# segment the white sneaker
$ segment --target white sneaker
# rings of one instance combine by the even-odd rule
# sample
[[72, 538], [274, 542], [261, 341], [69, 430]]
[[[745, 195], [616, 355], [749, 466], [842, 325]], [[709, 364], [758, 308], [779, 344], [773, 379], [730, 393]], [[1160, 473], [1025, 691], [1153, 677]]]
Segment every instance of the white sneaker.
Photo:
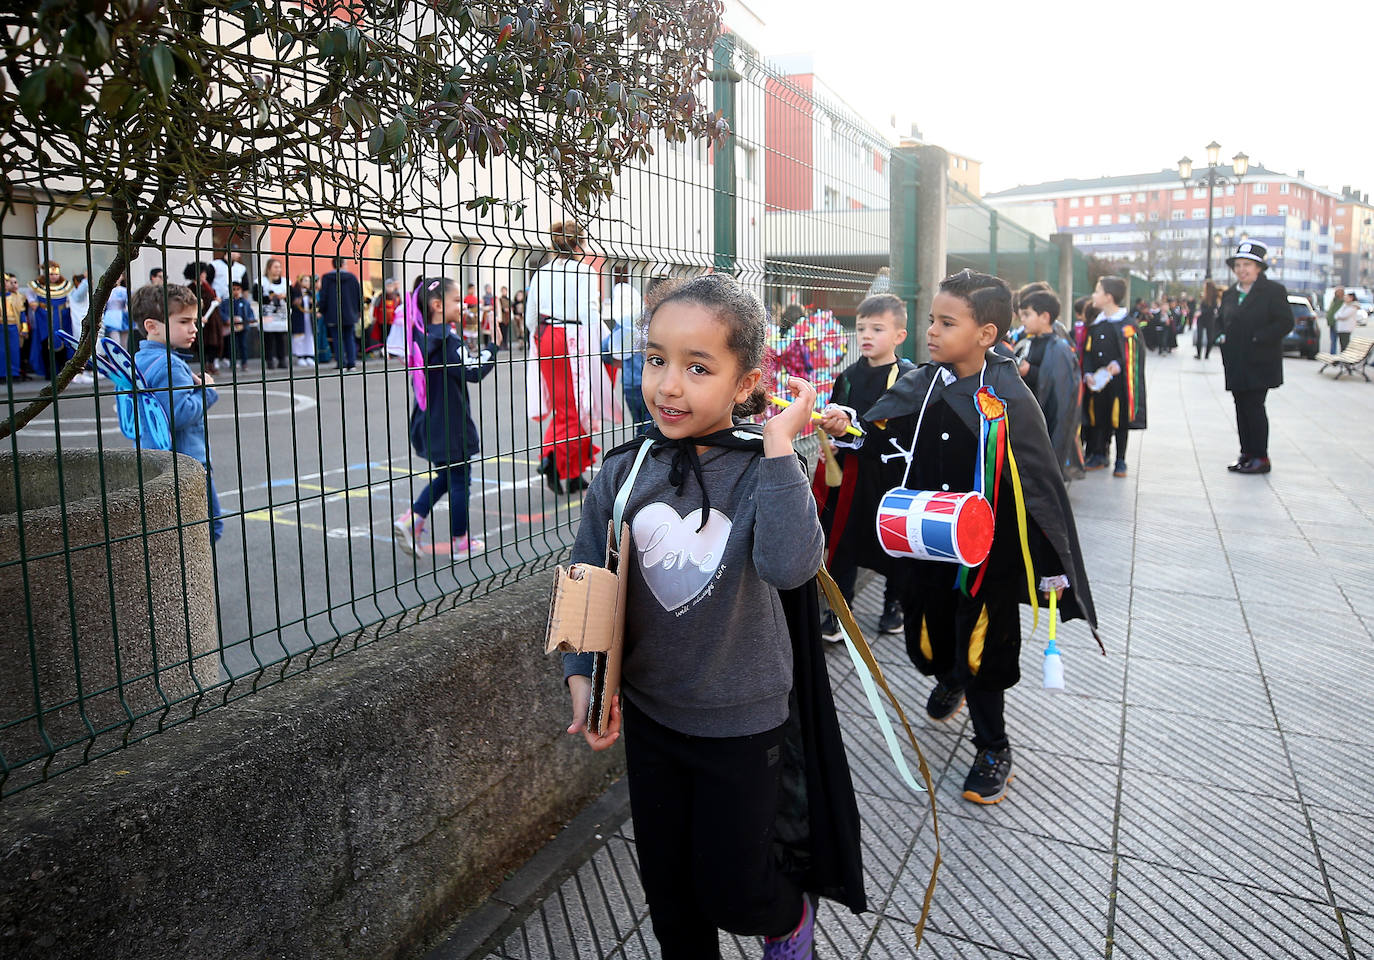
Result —
[[466, 557], [476, 553], [484, 552], [485, 544], [483, 540], [464, 536], [451, 539], [451, 556], [455, 558]]
[[408, 509], [393, 522], [394, 539], [398, 547], [407, 554], [413, 557], [418, 556], [417, 541], [422, 540], [425, 524], [425, 518], [417, 517]]
[[71, 382], [83, 384], [89, 384], [94, 383], [94, 377], [89, 373], [84, 371], [74, 376]]

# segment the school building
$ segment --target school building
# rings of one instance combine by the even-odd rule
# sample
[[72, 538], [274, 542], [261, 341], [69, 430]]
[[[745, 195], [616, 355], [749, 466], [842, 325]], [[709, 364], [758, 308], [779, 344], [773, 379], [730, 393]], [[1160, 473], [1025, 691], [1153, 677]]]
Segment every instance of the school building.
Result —
[[[1016, 187], [987, 195], [987, 201], [1001, 208], [1024, 208], [1052, 214], [1057, 230], [1073, 235], [1076, 246], [1085, 253], [1124, 264], [1152, 280], [1198, 287], [1206, 275], [1208, 188], [1181, 183], [1176, 168], [1156, 172], [1092, 179], [1069, 179]], [[1229, 275], [1224, 260], [1241, 239], [1257, 239], [1269, 248], [1270, 274], [1294, 292], [1324, 289], [1335, 275], [1337, 209], [1341, 206], [1341, 194], [1308, 181], [1301, 169], [1293, 176], [1253, 164], [1240, 182], [1216, 187], [1212, 205], [1213, 229], [1212, 276], [1224, 284]]]

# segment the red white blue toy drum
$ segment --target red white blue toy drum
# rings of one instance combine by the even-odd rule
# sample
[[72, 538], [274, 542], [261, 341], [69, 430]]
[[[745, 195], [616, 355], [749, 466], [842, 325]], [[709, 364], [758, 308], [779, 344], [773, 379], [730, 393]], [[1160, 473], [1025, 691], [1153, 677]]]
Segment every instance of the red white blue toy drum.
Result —
[[956, 563], [975, 568], [986, 559], [992, 544], [994, 528], [994, 514], [988, 501], [976, 491], [954, 492], [894, 488], [883, 495], [877, 515], [877, 535], [883, 550], [891, 556]]

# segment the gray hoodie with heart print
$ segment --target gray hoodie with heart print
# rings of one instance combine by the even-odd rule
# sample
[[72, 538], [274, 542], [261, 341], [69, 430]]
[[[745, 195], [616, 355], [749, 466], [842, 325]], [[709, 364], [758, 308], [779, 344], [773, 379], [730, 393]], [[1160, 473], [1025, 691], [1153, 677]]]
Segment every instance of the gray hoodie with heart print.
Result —
[[[778, 590], [797, 588], [812, 578], [821, 565], [825, 541], [808, 480], [796, 456], [766, 458], [754, 451], [713, 447], [699, 456], [711, 514], [701, 525], [702, 490], [695, 477], [689, 475], [679, 494], [669, 482], [672, 450], [645, 457], [623, 514], [631, 529], [631, 556], [621, 694], [658, 723], [684, 734], [709, 737], [746, 736], [770, 730], [786, 721], [792, 678], [792, 646]], [[632, 453], [610, 457], [587, 491], [571, 561], [602, 565], [605, 560], [605, 539], [616, 495], [636, 460]], [[591, 675], [591, 655], [566, 654], [563, 674]]]

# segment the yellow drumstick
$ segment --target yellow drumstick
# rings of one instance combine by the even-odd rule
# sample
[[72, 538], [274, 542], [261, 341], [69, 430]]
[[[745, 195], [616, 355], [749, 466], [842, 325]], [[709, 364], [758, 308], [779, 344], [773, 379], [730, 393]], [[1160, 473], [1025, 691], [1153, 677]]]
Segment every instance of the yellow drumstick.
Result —
[[[789, 407], [793, 402], [776, 396], [769, 397], [770, 402], [779, 407], [784, 408]], [[844, 430], [848, 434], [859, 437], [864, 435], [860, 430], [851, 425]], [[822, 420], [822, 415], [818, 412], [812, 410], [812, 419], [818, 421]]]

